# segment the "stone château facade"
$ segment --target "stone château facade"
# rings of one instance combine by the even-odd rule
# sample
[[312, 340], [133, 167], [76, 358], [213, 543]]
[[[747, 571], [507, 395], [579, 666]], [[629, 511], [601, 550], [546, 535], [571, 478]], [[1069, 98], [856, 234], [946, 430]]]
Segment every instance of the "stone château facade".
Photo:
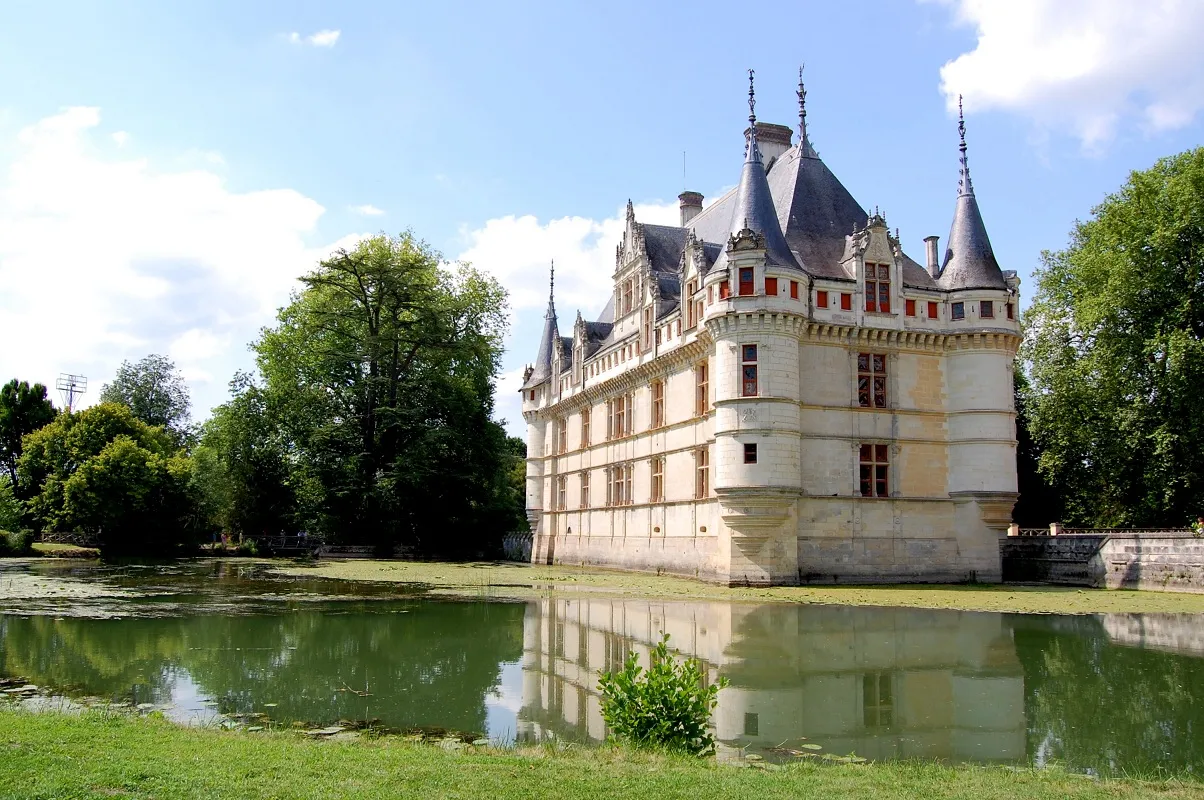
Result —
[[617, 247], [614, 292], [597, 322], [576, 317], [570, 336], [562, 337], [551, 297], [537, 359], [524, 376], [522, 410], [528, 424], [527, 509], [534, 534], [533, 561], [671, 572], [732, 584], [1000, 580], [999, 539], [1006, 531], [1017, 494], [1012, 368], [1021, 333], [1016, 319], [1019, 279], [998, 266], [980, 214], [967, 166], [964, 122], [960, 121], [960, 182], [947, 249], [939, 262], [937, 236], [927, 237], [925, 265], [910, 259], [880, 213], [866, 213], [818, 156], [807, 137], [804, 87], [799, 81], [799, 142], [788, 127], [755, 122], [751, 75], [746, 153], [738, 186], [704, 209], [699, 193], [682, 193], [680, 227], [639, 223], [628, 203], [625, 233]]

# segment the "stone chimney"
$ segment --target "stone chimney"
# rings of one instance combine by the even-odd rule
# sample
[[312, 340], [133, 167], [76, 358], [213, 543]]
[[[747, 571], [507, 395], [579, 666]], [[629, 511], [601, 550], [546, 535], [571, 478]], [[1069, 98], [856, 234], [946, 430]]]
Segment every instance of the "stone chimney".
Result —
[[680, 226], [685, 228], [700, 211], [701, 213], [704, 196], [700, 193], [692, 191], [685, 191], [679, 195], [680, 207]]
[[[761, 122], [757, 122], [757, 137], [763, 162], [768, 172], [774, 161], [791, 147], [793, 129], [787, 126]], [[746, 144], [751, 130], [746, 128], [745, 132]]]
[[926, 267], [933, 279], [939, 278], [940, 266], [938, 256], [938, 246], [939, 236], [932, 235], [924, 238], [926, 253]]

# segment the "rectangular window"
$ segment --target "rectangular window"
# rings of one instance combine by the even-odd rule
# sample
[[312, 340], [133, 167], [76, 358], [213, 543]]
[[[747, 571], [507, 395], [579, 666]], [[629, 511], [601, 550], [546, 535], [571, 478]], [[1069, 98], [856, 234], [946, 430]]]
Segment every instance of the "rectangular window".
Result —
[[886, 387], [886, 358], [885, 354], [858, 353], [858, 402], [861, 407], [885, 408], [887, 404]]
[[712, 284], [707, 287], [707, 304], [709, 305], [714, 302], [714, 284]]
[[680, 318], [676, 322], [676, 335], [680, 337], [682, 333], [682, 322]]
[[721, 300], [730, 297], [730, 287], [728, 281], [722, 281], [719, 285], [719, 296]]
[[757, 396], [758, 388], [757, 344], [741, 346], [741, 364], [742, 384], [741, 395], [745, 397]]
[[952, 313], [951, 315], [953, 320], [963, 320], [965, 316], [964, 303], [962, 302], [954, 302], [951, 309]]
[[632, 433], [632, 395], [628, 393], [608, 401], [608, 439], [617, 439]]
[[687, 283], [685, 298], [685, 306], [687, 318], [686, 323], [686, 328], [693, 328], [697, 321], [694, 312], [695, 306], [692, 299], [697, 290], [697, 284], [694, 282]]
[[993, 318], [994, 316], [993, 301], [980, 301], [980, 318]]
[[557, 509], [562, 510], [566, 510], [567, 500], [567, 480], [566, 476], [559, 476], [557, 479]]
[[557, 433], [557, 454], [563, 454], [567, 449], [567, 420], [562, 418], [556, 421]]
[[590, 488], [590, 473], [588, 470], [580, 473], [580, 508], [585, 509], [591, 507]]
[[536, 394], [535, 390], [531, 390], [529, 394], [529, 398], [531, 402], [534, 402], [536, 398]]
[[756, 443], [745, 443], [743, 446], [745, 464], [757, 464], [757, 449], [758, 447]]
[[907, 299], [905, 302], [905, 310], [906, 316], [912, 317], [916, 317], [916, 301], [913, 299]]
[[852, 295], [848, 293], [842, 293], [840, 297], [841, 303], [841, 310], [850, 311], [852, 308]]
[[651, 428], [659, 428], [665, 424], [664, 405], [664, 383], [661, 379], [651, 383], [652, 405], [652, 411]]
[[890, 309], [890, 265], [867, 263], [865, 269], [865, 298], [866, 302], [865, 310], [870, 312], [889, 313]]
[[740, 296], [747, 296], [755, 294], [754, 283], [754, 272], [753, 268], [740, 268], [738, 271], [738, 282], [739, 280], [738, 290]]
[[709, 496], [709, 453], [706, 447], [695, 449], [696, 479], [696, 498], [702, 499]]
[[799, 298], [799, 285], [797, 281], [790, 281], [790, 295], [791, 299], [798, 300]]
[[828, 308], [829, 303], [828, 298], [828, 292], [825, 290], [820, 290], [816, 292], [816, 306], [819, 308]]
[[651, 460], [651, 502], [661, 502], [664, 498], [664, 456], [654, 456]]
[[624, 284], [623, 295], [623, 309], [622, 313], [625, 315], [632, 311], [633, 303], [633, 282], [629, 280]]
[[653, 310], [650, 306], [643, 310], [643, 336], [644, 340], [643, 347], [646, 350], [650, 350], [652, 346], [652, 318]]
[[928, 319], [937, 319], [939, 314], [938, 307], [938, 303], [930, 301], [927, 304]]
[[882, 444], [861, 444], [860, 449], [860, 492], [863, 497], [888, 497], [888, 445]]
[[778, 293], [778, 282], [777, 278], [767, 277], [765, 280], [765, 294], [768, 296], [776, 296]]
[[696, 400], [695, 411], [696, 415], [703, 415], [709, 410], [709, 383], [708, 366], [705, 362], [698, 365], [695, 369], [696, 393]]
[[1014, 319], [1014, 304], [1010, 302], [1006, 304], [1006, 317], [1010, 320]]
[[582, 411], [581, 420], [581, 447], [584, 448], [589, 446], [591, 442], [590, 437], [590, 432], [592, 413], [592, 407], [587, 407]]

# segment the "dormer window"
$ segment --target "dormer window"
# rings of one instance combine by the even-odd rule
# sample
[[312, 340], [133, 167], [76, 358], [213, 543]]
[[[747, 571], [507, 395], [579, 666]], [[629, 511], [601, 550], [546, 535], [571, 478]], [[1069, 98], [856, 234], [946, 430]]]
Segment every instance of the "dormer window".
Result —
[[625, 315], [630, 313], [632, 311], [633, 291], [633, 283], [629, 280], [624, 284], [623, 293], [622, 313]]
[[865, 270], [866, 279], [865, 284], [865, 310], [869, 312], [890, 313], [890, 265], [878, 264], [872, 264], [867, 262]]

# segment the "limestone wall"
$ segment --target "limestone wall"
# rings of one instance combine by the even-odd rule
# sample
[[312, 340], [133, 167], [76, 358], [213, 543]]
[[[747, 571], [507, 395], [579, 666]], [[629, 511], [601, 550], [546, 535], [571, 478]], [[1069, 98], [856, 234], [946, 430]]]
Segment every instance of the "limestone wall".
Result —
[[1162, 533], [1132, 533], [1068, 534], [1057, 536], [1007, 537], [1000, 545], [1004, 581], [1033, 582], [1113, 588], [1129, 588], [1163, 590], [1204, 591], [1204, 540], [1187, 533], [1166, 532]]

